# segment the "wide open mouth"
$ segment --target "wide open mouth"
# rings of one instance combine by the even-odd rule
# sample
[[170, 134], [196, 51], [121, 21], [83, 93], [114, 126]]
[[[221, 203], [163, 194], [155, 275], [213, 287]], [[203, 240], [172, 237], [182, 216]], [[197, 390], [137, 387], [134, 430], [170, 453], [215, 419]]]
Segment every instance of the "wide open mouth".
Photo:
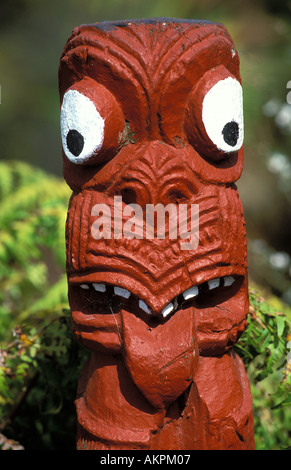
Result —
[[70, 284], [71, 298], [74, 304], [71, 309], [80, 311], [86, 315], [112, 315], [117, 314], [123, 309], [136, 315], [142, 318], [148, 323], [161, 323], [167, 321], [176, 311], [194, 306], [201, 309], [212, 307], [226, 301], [238, 292], [243, 282], [244, 277], [235, 275], [215, 278], [189, 288], [172, 299], [158, 312], [152, 311], [146, 301], [122, 287], [113, 284], [88, 282], [80, 284]]

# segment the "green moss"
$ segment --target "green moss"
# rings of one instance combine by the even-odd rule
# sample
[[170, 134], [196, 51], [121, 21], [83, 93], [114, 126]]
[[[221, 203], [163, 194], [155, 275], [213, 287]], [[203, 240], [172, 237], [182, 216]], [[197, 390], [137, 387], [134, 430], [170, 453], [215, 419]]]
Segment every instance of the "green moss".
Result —
[[130, 124], [128, 120], [125, 120], [124, 130], [119, 134], [118, 142], [121, 146], [125, 146], [129, 144], [129, 143], [134, 144], [135, 142], [134, 136], [135, 134], [131, 129]]

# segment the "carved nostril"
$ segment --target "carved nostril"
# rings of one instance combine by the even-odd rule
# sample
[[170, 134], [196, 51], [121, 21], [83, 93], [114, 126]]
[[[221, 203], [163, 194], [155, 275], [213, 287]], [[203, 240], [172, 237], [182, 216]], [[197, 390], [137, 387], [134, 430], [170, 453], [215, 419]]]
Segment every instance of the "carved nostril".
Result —
[[187, 196], [181, 191], [180, 190], [172, 189], [171, 189], [168, 194], [168, 199], [170, 202], [175, 204], [186, 203], [188, 200]]
[[137, 196], [136, 191], [132, 188], [123, 188], [121, 191], [122, 201], [126, 204], [136, 204], [137, 202]]

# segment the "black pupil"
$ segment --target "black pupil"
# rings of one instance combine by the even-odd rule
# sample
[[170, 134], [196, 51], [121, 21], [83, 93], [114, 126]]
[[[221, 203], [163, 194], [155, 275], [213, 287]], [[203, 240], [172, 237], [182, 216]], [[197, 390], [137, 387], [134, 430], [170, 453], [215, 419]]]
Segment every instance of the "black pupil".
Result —
[[233, 121], [232, 122], [228, 122], [224, 127], [222, 131], [223, 137], [225, 142], [229, 145], [233, 147], [235, 146], [238, 140], [239, 134], [239, 127], [237, 122]]
[[70, 152], [75, 156], [79, 156], [83, 149], [84, 145], [84, 139], [82, 135], [76, 130], [70, 130], [67, 135], [66, 139], [67, 143], [67, 146]]

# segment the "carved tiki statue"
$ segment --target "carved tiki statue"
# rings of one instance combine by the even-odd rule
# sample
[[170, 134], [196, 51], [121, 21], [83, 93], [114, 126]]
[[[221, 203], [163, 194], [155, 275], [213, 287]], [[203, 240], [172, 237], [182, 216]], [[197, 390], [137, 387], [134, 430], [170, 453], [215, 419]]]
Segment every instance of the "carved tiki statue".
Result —
[[[242, 361], [233, 351], [233, 346], [245, 329], [248, 305], [246, 233], [242, 207], [235, 182], [241, 175], [243, 159], [243, 127], [242, 94], [238, 55], [231, 38], [223, 25], [205, 21], [162, 18], [99, 23], [77, 27], [69, 39], [62, 54], [59, 72], [64, 177], [72, 190], [66, 228], [68, 291], [74, 332], [78, 340], [93, 352], [79, 379], [76, 402], [78, 426], [77, 449], [254, 449], [252, 403], [249, 385]], [[176, 211], [185, 208], [199, 208], [195, 234], [189, 231], [191, 210], [186, 211], [186, 235], [170, 227]], [[164, 208], [164, 237], [158, 232], [162, 225], [162, 218], [155, 224], [158, 209]], [[150, 228], [145, 225], [146, 214], [153, 216]], [[198, 243], [194, 241], [198, 226]]]

